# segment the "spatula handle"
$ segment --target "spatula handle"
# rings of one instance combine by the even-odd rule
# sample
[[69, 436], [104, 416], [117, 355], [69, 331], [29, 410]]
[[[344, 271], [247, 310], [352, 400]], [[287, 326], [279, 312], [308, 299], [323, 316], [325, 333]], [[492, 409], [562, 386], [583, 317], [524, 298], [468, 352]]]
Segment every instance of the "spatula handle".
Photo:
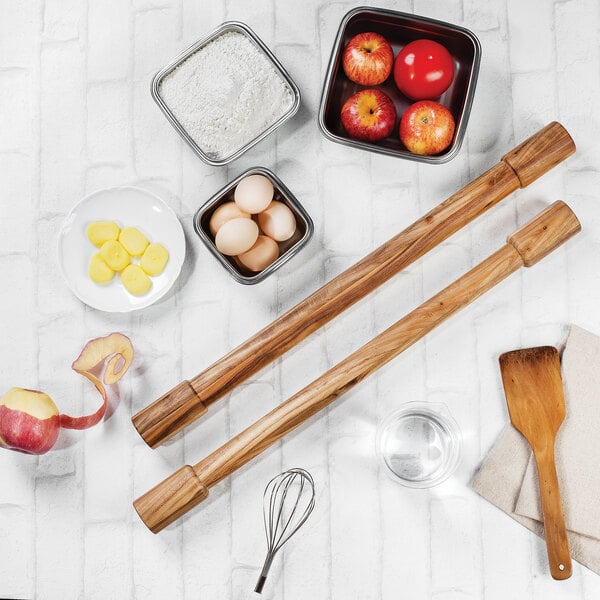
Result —
[[552, 446], [549, 446], [542, 451], [538, 451], [534, 453], [537, 466], [545, 535], [550, 571], [553, 578], [559, 580], [568, 579], [572, 573], [572, 566], [563, 511], [554, 459], [554, 451]]

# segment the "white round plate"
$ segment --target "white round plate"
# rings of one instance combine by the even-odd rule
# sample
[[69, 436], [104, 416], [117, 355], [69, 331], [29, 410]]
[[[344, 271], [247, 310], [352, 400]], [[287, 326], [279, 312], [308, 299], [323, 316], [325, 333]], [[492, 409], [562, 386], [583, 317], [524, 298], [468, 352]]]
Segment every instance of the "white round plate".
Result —
[[[66, 219], [59, 234], [58, 247], [58, 256], [60, 267], [68, 285], [76, 296], [84, 303], [99, 310], [110, 312], [127, 312], [149, 306], [167, 293], [179, 275], [185, 256], [185, 239], [182, 227], [175, 213], [161, 199], [149, 192], [135, 187], [118, 187], [98, 191], [81, 200], [72, 210]], [[135, 226], [152, 242], [162, 243], [169, 252], [169, 259], [164, 271], [159, 275], [151, 278], [152, 286], [149, 292], [140, 296], [131, 295], [122, 284], [118, 275], [108, 284], [100, 285], [93, 282], [88, 276], [88, 267], [91, 256], [99, 250], [87, 238], [86, 227], [92, 221], [115, 221], [120, 227]]]

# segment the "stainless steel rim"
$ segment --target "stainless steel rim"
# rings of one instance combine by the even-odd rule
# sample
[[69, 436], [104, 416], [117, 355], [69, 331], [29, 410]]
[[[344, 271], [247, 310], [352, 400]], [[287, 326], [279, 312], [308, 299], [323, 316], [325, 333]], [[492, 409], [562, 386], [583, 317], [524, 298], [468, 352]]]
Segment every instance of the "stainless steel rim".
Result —
[[[244, 23], [236, 21], [229, 21], [223, 23], [213, 31], [184, 50], [155, 74], [151, 82], [151, 96], [165, 115], [170, 123], [197, 155], [205, 162], [213, 166], [223, 166], [233, 161], [259, 142], [289, 119], [298, 111], [301, 100], [301, 95], [299, 89], [287, 71], [271, 51], [257, 35]], [[190, 56], [202, 47], [222, 34], [229, 31], [237, 31], [247, 36], [265, 53], [291, 90], [295, 99], [291, 109], [255, 138], [240, 148], [231, 155], [221, 159], [214, 159], [209, 156], [197, 145], [160, 96], [159, 91], [160, 84], [165, 77], [174, 70]]]
[[[319, 106], [318, 123], [320, 129], [324, 136], [331, 141], [351, 147], [398, 158], [433, 164], [443, 164], [454, 158], [461, 148], [466, 131], [466, 125], [472, 106], [479, 70], [481, 58], [481, 45], [476, 35], [466, 28], [446, 22], [430, 18], [397, 11], [366, 6], [362, 6], [350, 10], [343, 18], [338, 29], [330, 57], [324, 82]], [[456, 135], [454, 144], [448, 153], [438, 156], [423, 156], [410, 153], [400, 154], [395, 150], [341, 137], [334, 134], [328, 129], [325, 123], [325, 110], [331, 86], [336, 58], [340, 51], [341, 41], [348, 22], [356, 15], [364, 12], [368, 12], [386, 16], [400, 17], [457, 31], [468, 37], [473, 44], [474, 50], [474, 60], [468, 84], [464, 108], [456, 125]]]
[[[314, 224], [308, 213], [284, 183], [271, 171], [264, 167], [252, 167], [242, 173], [215, 194], [194, 213], [193, 222], [194, 230], [208, 249], [219, 262], [224, 269], [238, 282], [245, 285], [252, 285], [262, 281], [288, 261], [306, 245], [314, 233]], [[293, 209], [297, 217], [301, 219], [305, 228], [305, 233], [298, 241], [275, 261], [262, 271], [251, 276], [245, 276], [233, 267], [229, 261], [217, 250], [214, 244], [202, 227], [201, 222], [202, 216], [215, 205], [238, 184], [241, 179], [252, 174], [261, 174], [271, 179], [286, 201]]]

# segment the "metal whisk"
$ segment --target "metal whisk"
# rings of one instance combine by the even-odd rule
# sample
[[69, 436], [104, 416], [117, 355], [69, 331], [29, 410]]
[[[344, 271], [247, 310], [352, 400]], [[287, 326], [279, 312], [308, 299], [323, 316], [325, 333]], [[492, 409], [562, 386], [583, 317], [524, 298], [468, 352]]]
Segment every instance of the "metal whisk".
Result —
[[293, 468], [282, 473], [273, 478], [266, 486], [263, 498], [263, 515], [268, 548], [266, 558], [259, 578], [254, 591], [261, 594], [268, 573], [274, 558], [279, 549], [295, 534], [308, 518], [314, 508], [315, 500], [315, 491], [313, 478], [306, 470], [299, 468]]

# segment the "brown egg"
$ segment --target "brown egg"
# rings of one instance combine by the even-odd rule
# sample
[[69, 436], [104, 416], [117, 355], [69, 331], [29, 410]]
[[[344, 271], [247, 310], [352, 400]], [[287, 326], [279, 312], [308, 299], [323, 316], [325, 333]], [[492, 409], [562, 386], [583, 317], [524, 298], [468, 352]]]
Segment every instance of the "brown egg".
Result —
[[226, 221], [219, 229], [215, 238], [215, 244], [218, 250], [223, 254], [229, 256], [235, 256], [246, 252], [253, 246], [257, 239], [259, 234], [259, 230], [258, 226], [252, 219], [241, 217]]
[[240, 263], [251, 271], [258, 272], [263, 270], [275, 261], [279, 255], [279, 245], [271, 238], [264, 235], [259, 235], [258, 239], [251, 249], [237, 257]]
[[242, 210], [235, 202], [231, 201], [232, 202], [227, 202], [219, 206], [213, 213], [210, 220], [209, 225], [210, 232], [214, 237], [222, 225], [226, 222], [232, 219], [242, 217], [249, 218], [250, 214]]
[[243, 210], [252, 214], [256, 214], [267, 208], [273, 198], [274, 192], [274, 187], [272, 182], [266, 176], [259, 174], [255, 174], [244, 177], [237, 185], [234, 194], [235, 203]]
[[288, 206], [278, 201], [273, 201], [266, 209], [258, 215], [258, 221], [262, 232], [278, 242], [287, 240], [292, 237], [296, 230], [296, 220], [294, 215]]

